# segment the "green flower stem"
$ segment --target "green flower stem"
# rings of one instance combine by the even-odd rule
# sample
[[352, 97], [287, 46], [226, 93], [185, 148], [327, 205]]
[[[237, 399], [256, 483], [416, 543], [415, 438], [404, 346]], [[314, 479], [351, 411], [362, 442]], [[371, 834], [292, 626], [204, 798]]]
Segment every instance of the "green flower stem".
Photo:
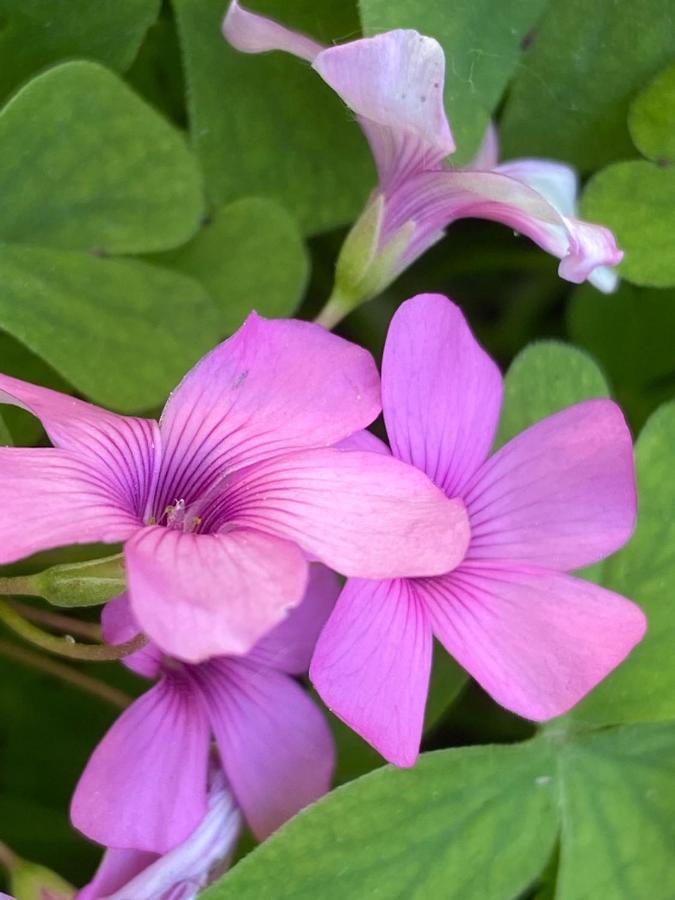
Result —
[[25, 619], [45, 626], [50, 629], [85, 638], [92, 641], [100, 642], [102, 638], [100, 626], [94, 623], [84, 621], [60, 614], [15, 601], [10, 601], [12, 608]]
[[333, 330], [357, 304], [351, 302], [335, 287], [326, 303], [316, 317], [314, 321], [328, 330]]
[[139, 635], [130, 641], [122, 644], [113, 646], [102, 644], [84, 644], [76, 642], [72, 637], [57, 637], [42, 630], [24, 618], [6, 601], [0, 601], [0, 620], [4, 622], [6, 626], [29, 642], [50, 652], [67, 658], [88, 661], [108, 661], [121, 659], [146, 645], [147, 641], [144, 635]]

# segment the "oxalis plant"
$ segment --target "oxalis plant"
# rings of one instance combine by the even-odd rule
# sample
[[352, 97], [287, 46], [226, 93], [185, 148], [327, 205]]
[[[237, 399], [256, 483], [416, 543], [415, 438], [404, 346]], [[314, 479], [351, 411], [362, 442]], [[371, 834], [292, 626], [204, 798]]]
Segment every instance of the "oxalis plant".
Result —
[[255, 10], [217, 0], [20, 1], [0, 2], [0, 180], [4, 188], [0, 227], [0, 858], [7, 895], [18, 900], [324, 900], [518, 900], [671, 900], [675, 895], [675, 683], [670, 636], [674, 633], [675, 283], [675, 74], [672, 7], [667, 0], [476, 0], [471, 5], [402, 0], [255, 2]]

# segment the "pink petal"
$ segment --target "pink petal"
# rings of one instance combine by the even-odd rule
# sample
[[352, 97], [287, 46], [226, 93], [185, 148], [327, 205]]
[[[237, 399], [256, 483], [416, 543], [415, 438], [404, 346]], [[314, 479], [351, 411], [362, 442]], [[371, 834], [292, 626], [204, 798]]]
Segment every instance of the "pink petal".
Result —
[[432, 620], [434, 632], [449, 652], [481, 685], [500, 704], [524, 717], [538, 721], [564, 714], [619, 664], [644, 634], [646, 623], [644, 616], [637, 606], [617, 594], [576, 578], [543, 570], [498, 568], [481, 564], [464, 566], [449, 575], [426, 581], [421, 592]]
[[195, 674], [204, 696], [225, 771], [235, 797], [256, 837], [262, 840], [300, 810], [323, 795], [330, 787], [334, 758], [332, 737], [323, 716], [301, 687], [287, 675], [255, 666], [245, 660], [216, 660], [199, 667]]
[[394, 30], [373, 37], [353, 41], [323, 50], [314, 60], [313, 66], [319, 74], [357, 115], [369, 141], [378, 166], [381, 185], [385, 190], [415, 172], [437, 168], [442, 160], [454, 151], [455, 146], [445, 113], [443, 99], [445, 60], [442, 48], [434, 38], [424, 36], [413, 30]]
[[369, 424], [380, 412], [379, 377], [370, 353], [312, 323], [293, 320], [266, 320], [252, 313], [238, 332], [207, 355], [189, 372], [168, 401], [159, 423], [166, 452], [155, 503], [155, 516], [159, 521], [166, 507], [181, 498], [187, 507], [216, 488], [224, 475], [247, 464], [295, 449], [331, 445]]
[[125, 540], [139, 528], [139, 519], [111, 493], [109, 484], [92, 469], [89, 462], [68, 451], [50, 448], [0, 448], [0, 506], [2, 513], [0, 520], [0, 564], [9, 563], [42, 550], [69, 544], [98, 542], [113, 543]]
[[394, 455], [424, 471], [450, 497], [459, 496], [467, 482], [487, 456], [495, 435], [502, 398], [502, 380], [499, 370], [475, 339], [460, 309], [441, 294], [422, 294], [402, 304], [391, 321], [384, 351], [382, 385], [385, 423]]
[[260, 666], [264, 665], [291, 674], [300, 674], [307, 671], [319, 635], [336, 603], [341, 587], [340, 581], [331, 570], [319, 564], [312, 564], [309, 570], [309, 578], [306, 591], [301, 603], [291, 611], [285, 619], [270, 632], [262, 638], [246, 657]]
[[400, 766], [413, 766], [419, 752], [431, 664], [432, 634], [424, 607], [419, 603], [411, 583], [405, 580], [391, 581], [369, 581], [349, 579], [335, 609], [319, 639], [310, 670], [310, 676], [317, 690], [328, 707], [382, 754], [388, 761]]
[[210, 874], [223, 871], [235, 846], [240, 830], [240, 815], [224, 783], [222, 772], [218, 771], [209, 791], [209, 808], [203, 820], [182, 844], [160, 857], [135, 851], [107, 850], [93, 883], [89, 887], [95, 890], [91, 893], [79, 892], [76, 900], [137, 900], [193, 900], [208, 883]]
[[560, 259], [559, 275], [578, 284], [587, 279], [598, 266], [619, 264], [623, 254], [617, 247], [613, 234], [606, 228], [563, 215], [546, 197], [518, 179], [499, 172], [455, 170], [424, 173], [410, 179], [398, 189], [389, 204], [381, 239], [383, 244], [407, 222], [414, 221], [417, 228], [406, 252], [406, 265], [423, 252], [450, 223], [462, 218], [481, 218], [500, 222], [527, 236], [545, 250]]
[[439, 574], [452, 568], [462, 559], [468, 542], [468, 525], [463, 504], [459, 501], [450, 501], [420, 471], [393, 458], [377, 453], [331, 449], [300, 452], [267, 461], [235, 474], [229, 483], [232, 521], [237, 524], [263, 530], [292, 540], [313, 556], [337, 571], [349, 576], [376, 578]]
[[132, 704], [112, 726], [92, 755], [77, 785], [71, 806], [71, 818], [73, 825], [91, 839], [109, 847], [133, 849], [164, 853], [181, 843], [197, 826], [206, 812], [207, 763], [209, 747], [209, 728], [201, 702], [180, 673], [176, 672], [166, 677]]
[[286, 541], [247, 529], [232, 530], [225, 534], [190, 534], [155, 526], [143, 529], [125, 546], [130, 601], [134, 615], [142, 629], [165, 653], [190, 662], [197, 662], [215, 655], [246, 653], [263, 635], [284, 618], [288, 610], [300, 602], [307, 580], [307, 564], [300, 550]]
[[361, 430], [338, 442], [335, 446], [340, 449], [365, 451], [379, 453], [385, 455], [392, 455], [389, 447], [380, 439], [368, 430]]
[[627, 541], [633, 531], [636, 513], [635, 480], [631, 436], [619, 407], [611, 401], [599, 399], [578, 404], [549, 417], [529, 428], [507, 444], [478, 471], [463, 495], [471, 521], [472, 537], [468, 557], [472, 559], [510, 560], [561, 570], [580, 568], [608, 556]]
[[462, 168], [469, 170], [479, 170], [483, 171], [490, 170], [496, 167], [499, 159], [499, 142], [498, 133], [494, 122], [490, 121], [487, 127], [481, 143], [477, 152], [473, 159]]
[[286, 28], [273, 20], [246, 10], [234, 0], [230, 4], [222, 25], [223, 35], [228, 42], [239, 51], [247, 53], [259, 53], [275, 50], [285, 51], [308, 61], [312, 62], [316, 55], [322, 50], [323, 46], [305, 35]]
[[[101, 615], [101, 621], [103, 636], [106, 642], [113, 645], [126, 643], [142, 632], [133, 615], [126, 592], [110, 601], [104, 605]], [[154, 644], [149, 643], [141, 649], [124, 657], [121, 661], [123, 665], [132, 671], [147, 678], [156, 678], [160, 673], [164, 656], [161, 650]]]
[[71, 451], [89, 466], [96, 480], [118, 506], [139, 518], [143, 515], [158, 469], [159, 454], [161, 450], [157, 422], [145, 419], [121, 416], [69, 396], [3, 375], [0, 378], [0, 403], [9, 403], [22, 407], [40, 419], [54, 445], [62, 449]]

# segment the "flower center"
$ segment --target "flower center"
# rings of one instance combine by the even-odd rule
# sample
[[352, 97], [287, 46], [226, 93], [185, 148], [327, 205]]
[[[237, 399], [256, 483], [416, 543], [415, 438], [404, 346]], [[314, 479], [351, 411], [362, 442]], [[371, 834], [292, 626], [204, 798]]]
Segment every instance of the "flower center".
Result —
[[159, 524], [171, 529], [191, 533], [197, 531], [202, 521], [201, 517], [190, 513], [190, 509], [186, 507], [185, 499], [177, 499], [174, 503], [166, 507], [163, 514], [156, 521], [150, 520], [149, 524]]

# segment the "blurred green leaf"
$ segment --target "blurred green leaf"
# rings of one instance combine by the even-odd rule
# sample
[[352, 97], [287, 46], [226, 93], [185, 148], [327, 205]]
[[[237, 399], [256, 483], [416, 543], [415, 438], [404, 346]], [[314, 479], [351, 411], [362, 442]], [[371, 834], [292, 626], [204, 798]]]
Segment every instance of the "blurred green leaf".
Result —
[[0, 325], [41, 356], [79, 390], [95, 402], [126, 412], [145, 410], [161, 404], [190, 366], [217, 341], [220, 333], [217, 311], [199, 284], [185, 276], [135, 261], [102, 259], [83, 253], [0, 243], [0, 278], [4, 287], [0, 297]]
[[674, 7], [670, 0], [582, 0], [553, 0], [514, 81], [504, 113], [501, 130], [505, 156], [548, 157], [565, 160], [587, 171], [634, 153], [625, 122], [629, 105], [635, 93], [667, 63], [673, 54]]
[[575, 347], [555, 341], [542, 341], [528, 345], [514, 360], [505, 376], [503, 409], [495, 445], [500, 446], [536, 422], [566, 407], [584, 400], [608, 396], [609, 390], [602, 372], [590, 356]]
[[575, 290], [567, 309], [567, 318], [570, 335], [575, 342], [583, 346], [599, 360], [616, 386], [647, 384], [675, 373], [675, 356], [673, 352], [673, 336], [675, 332], [675, 291], [642, 289], [623, 282], [617, 293], [610, 295], [602, 294], [589, 285], [584, 285]]
[[203, 213], [201, 178], [196, 162], [178, 131], [135, 95], [117, 76], [95, 63], [75, 62], [60, 65], [35, 78], [14, 97], [0, 113], [0, 191], [4, 200], [0, 212], [0, 239], [107, 253], [140, 253], [167, 249], [183, 243], [197, 230]]
[[329, 711], [324, 709], [335, 742], [337, 755], [336, 768], [334, 778], [334, 784], [339, 785], [352, 780], [385, 765], [385, 761], [376, 750], [355, 732]]
[[205, 900], [257, 900], [268, 895], [273, 883], [275, 900], [366, 898], [457, 898], [463, 900], [502, 900], [516, 896], [530, 884], [546, 864], [555, 841], [557, 824], [554, 791], [554, 762], [547, 743], [540, 741], [509, 747], [474, 747], [425, 754], [413, 770], [383, 768], [335, 791], [288, 823], [203, 895]]
[[148, 28], [157, 16], [161, 0], [71, 0], [45, 3], [45, 0], [0, 0], [0, 57], [2, 61], [0, 72], [0, 97], [3, 97], [33, 74], [49, 65], [68, 58], [81, 57], [99, 61], [115, 69], [123, 71], [130, 65]]
[[586, 218], [600, 222], [613, 230], [619, 245], [626, 253], [618, 271], [624, 278], [639, 285], [662, 287], [675, 286], [675, 255], [672, 244], [672, 235], [675, 230], [675, 169], [659, 167], [648, 161], [641, 160], [616, 163], [596, 174], [590, 182], [583, 195], [583, 213]]
[[634, 143], [645, 156], [656, 161], [675, 161], [675, 61], [664, 70], [637, 96], [631, 107], [628, 120], [629, 129]]
[[187, 129], [187, 100], [175, 19], [169, 14], [169, 5], [165, 4], [159, 19], [150, 27], [131, 68], [126, 72], [125, 79], [132, 88], [148, 102], [182, 129]]
[[234, 332], [253, 308], [263, 316], [280, 317], [291, 315], [298, 306], [307, 278], [308, 262], [303, 242], [294, 219], [275, 201], [255, 198], [245, 198], [219, 208], [192, 241], [180, 249], [157, 257], [159, 263], [179, 270], [202, 282], [218, 308], [223, 332]]
[[0, 446], [11, 446], [13, 442], [12, 436], [5, 422], [3, 417], [0, 417]]
[[451, 8], [439, 1], [422, 3], [417, 0], [358, 0], [365, 33], [374, 33], [397, 28], [412, 28], [437, 39], [444, 49], [446, 58], [446, 79], [445, 102], [458, 150], [453, 162], [467, 162], [475, 153], [490, 119], [509, 80], [518, 66], [522, 53], [522, 42], [535, 25], [550, 0], [476, 0], [472, 2], [454, 3]]
[[[188, 81], [188, 93], [193, 141], [204, 167], [210, 199], [217, 205], [242, 196], [268, 196], [278, 200], [298, 218], [304, 230], [314, 233], [352, 220], [361, 209], [376, 178], [365, 140], [345, 107], [307, 63], [284, 54], [246, 55], [231, 48], [221, 36], [221, 21], [227, 5], [222, 0], [174, 0]], [[328, 43], [358, 35], [358, 19], [353, 3], [316, 4], [314, 0], [294, 0], [290, 2], [253, 0], [245, 4]]]
[[581, 900], [585, 898], [648, 898], [652, 900], [671, 900], [675, 894], [675, 869], [672, 862], [675, 838], [675, 723], [626, 727], [577, 738], [563, 746], [559, 755], [559, 770], [561, 782], [562, 843], [556, 900]]
[[647, 422], [636, 443], [636, 459], [639, 505], [638, 523], [635, 533], [629, 544], [605, 563], [604, 585], [634, 600], [644, 609], [648, 619], [648, 633], [625, 662], [570, 713], [577, 721], [604, 724], [675, 719], [675, 660], [672, 650], [675, 640], [675, 606], [673, 599], [675, 588], [675, 484], [672, 473], [675, 456], [675, 401], [660, 408]]
[[465, 670], [461, 668], [440, 644], [435, 641], [433, 651], [432, 667], [429, 690], [425, 713], [424, 729], [425, 733], [435, 729], [468, 680], [468, 676]]

